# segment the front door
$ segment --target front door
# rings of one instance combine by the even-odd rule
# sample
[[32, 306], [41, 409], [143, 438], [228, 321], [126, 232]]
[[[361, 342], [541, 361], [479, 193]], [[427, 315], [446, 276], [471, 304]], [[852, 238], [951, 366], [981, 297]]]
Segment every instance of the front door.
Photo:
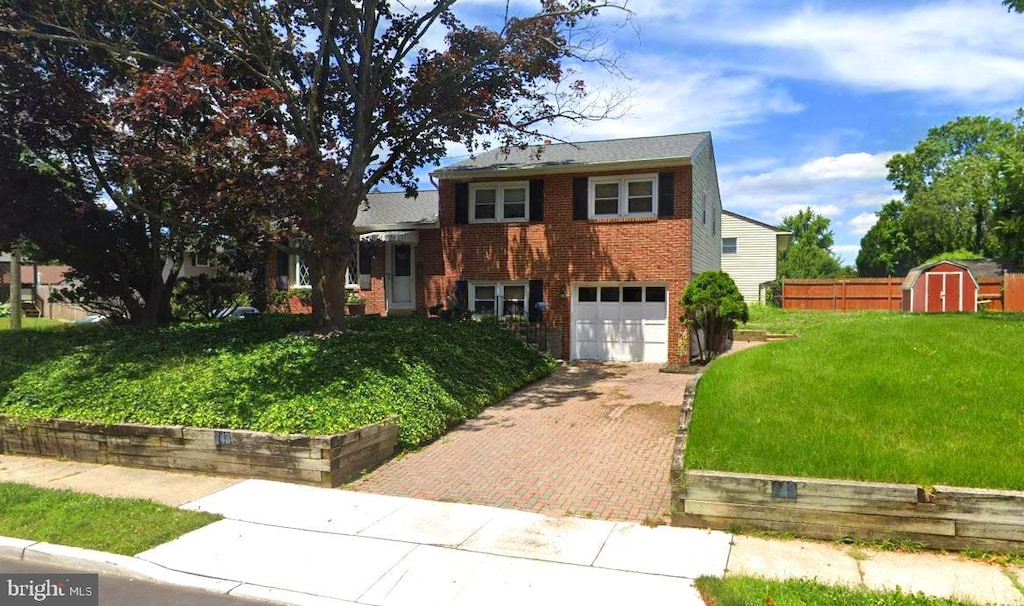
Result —
[[388, 267], [390, 276], [390, 284], [387, 292], [389, 308], [402, 309], [410, 309], [415, 306], [414, 295], [414, 253], [413, 246], [409, 244], [395, 243], [390, 245], [390, 251]]

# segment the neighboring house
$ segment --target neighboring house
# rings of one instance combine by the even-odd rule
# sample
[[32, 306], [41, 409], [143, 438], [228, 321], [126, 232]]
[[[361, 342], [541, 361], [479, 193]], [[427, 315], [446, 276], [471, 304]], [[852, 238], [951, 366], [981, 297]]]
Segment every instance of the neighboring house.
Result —
[[745, 300], [749, 304], [764, 302], [765, 284], [778, 279], [778, 255], [788, 248], [791, 236], [790, 232], [730, 211], [722, 210], [721, 269], [730, 275], [736, 283]]
[[[348, 289], [359, 291], [366, 300], [366, 313], [376, 314], [426, 312], [426, 308], [439, 301], [426, 299], [427, 272], [440, 257], [440, 240], [437, 191], [422, 191], [414, 198], [406, 197], [403, 192], [369, 194], [366, 204], [359, 209], [354, 225], [361, 238], [358, 252], [348, 271]], [[300, 257], [279, 252], [271, 256], [267, 274], [278, 289], [310, 288], [309, 271]]]
[[[348, 282], [369, 296], [367, 313], [425, 312], [432, 304], [461, 305], [481, 315], [512, 316], [561, 327], [561, 350], [574, 359], [664, 362], [679, 359], [678, 348], [682, 335], [680, 298], [686, 285], [700, 272], [721, 268], [721, 203], [711, 134], [699, 133], [569, 144], [547, 144], [508, 151], [492, 151], [432, 172], [439, 183], [438, 192], [421, 192], [415, 200], [400, 194], [372, 194], [355, 222], [362, 244]], [[302, 263], [285, 255], [276, 255], [272, 274], [280, 288], [303, 286]]]

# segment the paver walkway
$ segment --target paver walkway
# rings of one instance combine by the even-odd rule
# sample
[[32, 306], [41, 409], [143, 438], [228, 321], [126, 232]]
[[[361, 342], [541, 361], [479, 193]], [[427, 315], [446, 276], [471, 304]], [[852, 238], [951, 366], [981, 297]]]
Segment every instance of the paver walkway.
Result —
[[669, 509], [670, 494], [669, 475], [670, 459], [685, 384], [690, 375], [660, 373], [656, 364], [579, 363], [559, 368], [552, 376], [524, 389], [453, 430], [433, 444], [388, 463], [347, 487], [354, 490], [433, 500], [498, 506], [556, 515], [572, 515], [614, 520], [662, 519]]

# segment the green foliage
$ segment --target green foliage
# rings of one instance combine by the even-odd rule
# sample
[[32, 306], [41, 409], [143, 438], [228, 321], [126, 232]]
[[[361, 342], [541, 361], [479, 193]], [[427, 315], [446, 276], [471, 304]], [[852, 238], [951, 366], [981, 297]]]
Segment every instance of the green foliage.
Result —
[[5, 302], [0, 302], [0, 318], [4, 318], [9, 317], [10, 313], [10, 304]]
[[293, 297], [299, 301], [303, 306], [310, 307], [312, 304], [312, 289], [306, 288], [294, 288], [287, 291], [290, 298]]
[[877, 213], [878, 219], [862, 239], [856, 262], [858, 274], [863, 277], [905, 276], [911, 268], [917, 265], [919, 258], [913, 249], [910, 236], [905, 227], [903, 217], [906, 206], [901, 200], [891, 200]]
[[177, 315], [191, 319], [202, 318], [211, 320], [219, 310], [232, 310], [247, 303], [250, 299], [251, 280], [234, 274], [214, 275], [203, 274], [192, 277], [179, 279], [175, 287], [172, 301], [176, 308]]
[[776, 606], [966, 606], [963, 602], [926, 596], [922, 593], [910, 594], [899, 591], [878, 591], [860, 588], [826, 585], [813, 580], [801, 579], [778, 581], [752, 577], [730, 575], [724, 578], [708, 577], [698, 578], [694, 584], [701, 593], [710, 598], [714, 606], [762, 606], [769, 604]]
[[792, 232], [791, 245], [779, 255], [778, 273], [780, 278], [820, 278], [839, 277], [845, 273], [840, 261], [831, 251], [834, 241], [834, 235], [830, 228], [831, 220], [808, 208], [783, 219], [782, 228]]
[[921, 263], [926, 264], [933, 263], [945, 260], [974, 260], [985, 258], [981, 255], [971, 251], [963, 249], [959, 249], [953, 251], [945, 252], [935, 255]]
[[730, 331], [740, 322], [746, 322], [748, 318], [748, 309], [741, 293], [733, 280], [727, 273], [720, 271], [709, 271], [701, 274], [687, 286], [682, 298], [684, 314], [680, 319], [684, 326], [695, 334], [700, 352], [700, 360], [707, 363], [724, 350], [725, 343]]
[[357, 305], [366, 304], [366, 299], [359, 292], [355, 291], [347, 291], [346, 298], [346, 303], [350, 305]]
[[416, 317], [352, 318], [351, 331], [322, 339], [296, 335], [309, 317], [265, 315], [260, 322], [182, 324], [158, 328], [124, 327], [96, 330], [88, 326], [33, 333], [30, 339], [23, 331], [0, 333], [0, 412], [27, 418], [59, 417], [104, 422], [130, 422], [249, 429], [279, 433], [327, 434], [341, 432], [398, 415], [400, 445], [409, 447], [438, 437], [451, 425], [473, 416], [518, 388], [552, 372], [553, 362], [499, 327], [472, 322], [448, 323]]
[[688, 468], [915, 484], [923, 486], [946, 485], [1024, 490], [1019, 462], [1024, 456], [1024, 441], [1020, 441], [1020, 421], [1024, 416], [1024, 375], [1015, 372], [1006, 352], [1019, 351], [1024, 338], [1024, 316], [1009, 314], [903, 314], [884, 312], [795, 312], [755, 307], [751, 323], [767, 330], [799, 333], [799, 338], [760, 346], [716, 361], [700, 381], [687, 449]]
[[174, 539], [186, 533], [218, 520], [220, 516], [202, 512], [187, 511], [144, 500], [102, 497], [63, 490], [44, 489], [18, 483], [0, 483], [0, 535], [128, 555], [133, 555]]

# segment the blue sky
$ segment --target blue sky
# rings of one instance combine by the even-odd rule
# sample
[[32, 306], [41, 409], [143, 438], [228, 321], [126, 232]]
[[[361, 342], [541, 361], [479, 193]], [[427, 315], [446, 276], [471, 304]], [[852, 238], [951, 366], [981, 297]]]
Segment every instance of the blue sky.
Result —
[[[724, 208], [772, 223], [807, 206], [831, 218], [836, 238], [835, 252], [852, 265], [863, 233], [873, 224], [876, 210], [895, 195], [887, 181], [885, 163], [893, 153], [908, 151], [933, 127], [962, 115], [991, 115], [1010, 119], [1024, 102], [1024, 16], [1008, 13], [999, 0], [814, 2], [729, 0], [693, 2], [684, 0], [630, 0], [628, 6], [634, 13], [629, 26], [620, 28], [623, 15], [609, 12], [599, 20], [609, 37], [608, 50], [622, 53], [621, 65], [630, 80], [617, 79], [586, 65], [581, 75], [593, 91], [633, 90], [631, 108], [624, 118], [585, 125], [556, 124], [549, 130], [561, 139], [577, 141], [710, 130], [713, 136]], [[468, 23], [492, 21], [504, 11], [505, 0], [461, 0], [455, 11]], [[526, 14], [539, 8], [537, 0], [512, 0], [511, 11]]]

